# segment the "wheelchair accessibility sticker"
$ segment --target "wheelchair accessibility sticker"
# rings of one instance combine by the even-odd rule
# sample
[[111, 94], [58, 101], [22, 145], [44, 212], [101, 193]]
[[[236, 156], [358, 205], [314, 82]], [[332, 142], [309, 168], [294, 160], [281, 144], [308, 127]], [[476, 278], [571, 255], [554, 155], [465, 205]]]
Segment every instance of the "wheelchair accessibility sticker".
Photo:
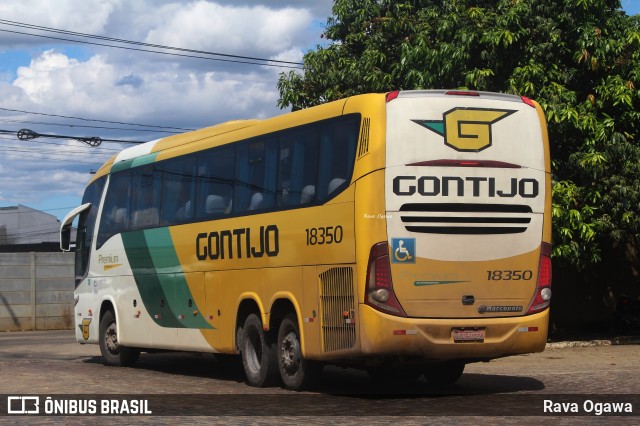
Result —
[[392, 263], [415, 263], [415, 254], [416, 242], [415, 238], [392, 238], [392, 252], [393, 250], [392, 259]]

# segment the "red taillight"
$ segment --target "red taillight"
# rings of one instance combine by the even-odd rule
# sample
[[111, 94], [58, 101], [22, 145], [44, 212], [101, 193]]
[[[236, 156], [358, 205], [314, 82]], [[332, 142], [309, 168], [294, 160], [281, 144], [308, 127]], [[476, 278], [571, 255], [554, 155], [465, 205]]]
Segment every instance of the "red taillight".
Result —
[[387, 103], [397, 98], [399, 94], [399, 91], [391, 91], [393, 92], [388, 92], [386, 96], [386, 101]]
[[535, 294], [527, 312], [528, 315], [542, 311], [548, 307], [550, 303], [551, 295], [552, 268], [551, 257], [551, 244], [543, 242], [542, 244], [541, 251], [537, 284]]
[[406, 317], [406, 314], [400, 304], [395, 295], [393, 288], [387, 242], [381, 242], [372, 246], [369, 258], [365, 294], [365, 303], [377, 310], [392, 315]]

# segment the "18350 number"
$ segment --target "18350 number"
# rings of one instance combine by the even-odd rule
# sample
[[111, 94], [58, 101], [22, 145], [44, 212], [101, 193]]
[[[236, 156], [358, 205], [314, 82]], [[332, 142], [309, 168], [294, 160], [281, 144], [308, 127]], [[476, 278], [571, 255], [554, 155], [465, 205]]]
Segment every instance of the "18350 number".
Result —
[[531, 280], [533, 276], [533, 272], [530, 270], [488, 270], [487, 273], [487, 279], [490, 281], [518, 281], [522, 280], [526, 281]]
[[337, 244], [342, 243], [343, 237], [343, 230], [342, 226], [338, 225], [334, 226], [311, 228], [306, 228], [306, 245], [312, 245]]

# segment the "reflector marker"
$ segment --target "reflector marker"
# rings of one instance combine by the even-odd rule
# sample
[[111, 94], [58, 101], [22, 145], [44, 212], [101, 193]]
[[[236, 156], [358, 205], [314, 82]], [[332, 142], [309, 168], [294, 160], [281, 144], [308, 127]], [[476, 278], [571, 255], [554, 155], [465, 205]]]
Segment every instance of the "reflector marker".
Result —
[[307, 323], [312, 323], [314, 322], [314, 318], [312, 317], [307, 317], [309, 318], [304, 318], [304, 322]]
[[413, 329], [411, 330], [393, 330], [393, 335], [415, 335], [417, 334], [417, 330]]

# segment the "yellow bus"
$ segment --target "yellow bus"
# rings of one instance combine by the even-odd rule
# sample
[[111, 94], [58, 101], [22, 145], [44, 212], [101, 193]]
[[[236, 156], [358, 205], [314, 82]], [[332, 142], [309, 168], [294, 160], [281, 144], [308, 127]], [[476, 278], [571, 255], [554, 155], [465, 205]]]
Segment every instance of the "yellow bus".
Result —
[[257, 386], [281, 384], [296, 391], [310, 385], [326, 363], [364, 368], [377, 380], [425, 379], [433, 383], [454, 383], [468, 363], [545, 349], [551, 290], [551, 176], [546, 122], [538, 104], [521, 96], [469, 91], [402, 91], [356, 96], [264, 120], [235, 121], [138, 145], [121, 151], [102, 166], [89, 182], [81, 205], [66, 216], [61, 225], [61, 249], [69, 251], [71, 226], [77, 215], [75, 319], [77, 342], [99, 344], [106, 365], [133, 365], [142, 351], [153, 349], [194, 351], [241, 355], [248, 385]]

